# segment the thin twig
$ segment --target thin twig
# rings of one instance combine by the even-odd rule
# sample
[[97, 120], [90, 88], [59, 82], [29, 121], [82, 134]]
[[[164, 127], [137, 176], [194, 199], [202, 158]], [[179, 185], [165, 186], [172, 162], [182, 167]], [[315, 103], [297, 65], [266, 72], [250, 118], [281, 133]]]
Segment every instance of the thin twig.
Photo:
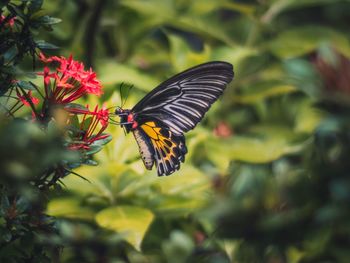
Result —
[[66, 168], [65, 169], [66, 171], [75, 175], [88, 182], [91, 183], [91, 181], [90, 181], [86, 178], [79, 174], [73, 171]]
[[30, 82], [34, 87], [35, 89], [39, 94], [42, 98], [43, 99], [45, 99], [44, 95], [43, 95], [36, 85], [30, 81]]
[[85, 42], [87, 46], [86, 49], [86, 61], [87, 67], [92, 67], [93, 65], [93, 57], [95, 49], [95, 44], [96, 36], [98, 29], [102, 13], [104, 7], [107, 2], [106, 0], [95, 0], [95, 5], [93, 9], [94, 11], [91, 16], [87, 24], [87, 29], [85, 35]]

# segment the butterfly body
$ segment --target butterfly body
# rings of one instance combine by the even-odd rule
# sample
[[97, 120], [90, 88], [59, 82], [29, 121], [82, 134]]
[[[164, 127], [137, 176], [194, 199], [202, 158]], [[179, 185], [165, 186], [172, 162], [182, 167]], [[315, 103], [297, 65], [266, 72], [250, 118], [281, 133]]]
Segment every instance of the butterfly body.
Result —
[[139, 147], [139, 151], [141, 155], [141, 157], [145, 166], [148, 170], [151, 170], [154, 164], [154, 157], [153, 159], [154, 153], [155, 155], [154, 149], [148, 139], [146, 134], [140, 129], [134, 129], [133, 132], [134, 137]]
[[120, 118], [120, 123], [127, 133], [132, 131], [139, 147], [140, 154], [146, 168], [151, 170], [154, 164], [156, 164], [158, 175], [169, 175], [180, 168], [180, 163], [184, 162], [187, 151], [185, 140], [184, 133], [194, 128], [198, 122], [200, 122], [206, 112], [222, 93], [227, 84], [233, 79], [233, 68], [231, 64], [219, 61], [206, 63], [192, 68], [174, 76], [161, 84], [153, 90], [131, 109], [125, 109], [117, 108], [116, 113]]

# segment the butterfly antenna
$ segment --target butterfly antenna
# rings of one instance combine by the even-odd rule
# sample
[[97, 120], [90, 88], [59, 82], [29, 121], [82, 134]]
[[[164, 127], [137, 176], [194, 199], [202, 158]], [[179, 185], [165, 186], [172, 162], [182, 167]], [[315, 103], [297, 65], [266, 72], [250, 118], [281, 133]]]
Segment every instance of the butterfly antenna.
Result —
[[108, 117], [109, 121], [110, 124], [119, 125], [120, 125], [120, 122], [116, 121], [110, 117]]
[[[116, 108], [116, 109], [120, 107], [118, 106], [112, 106], [106, 109], [109, 111], [114, 108]], [[108, 113], [111, 115], [115, 115], [114, 111], [113, 113]]]
[[119, 87], [119, 93], [120, 97], [121, 107], [123, 106], [123, 99], [122, 88], [124, 84], [124, 82], [122, 82]]
[[128, 94], [127, 92], [124, 102], [121, 107], [123, 107], [127, 100], [129, 96], [131, 89], [135, 86], [133, 85], [132, 84], [128, 90]]

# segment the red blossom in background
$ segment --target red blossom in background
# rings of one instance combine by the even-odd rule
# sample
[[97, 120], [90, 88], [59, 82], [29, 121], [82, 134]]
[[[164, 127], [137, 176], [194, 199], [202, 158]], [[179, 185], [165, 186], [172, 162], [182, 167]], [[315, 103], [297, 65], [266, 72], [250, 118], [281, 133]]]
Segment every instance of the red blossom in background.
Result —
[[214, 134], [218, 137], [226, 138], [230, 137], [233, 133], [232, 129], [231, 128], [227, 123], [222, 121], [223, 122], [219, 122], [214, 130]]
[[102, 87], [99, 81], [96, 77], [96, 73], [90, 69], [85, 71], [83, 63], [73, 60], [72, 55], [68, 58], [55, 56], [47, 58], [41, 53], [38, 58], [47, 65], [53, 63], [59, 64], [56, 68], [55, 72], [50, 72], [50, 67], [45, 66], [43, 72], [39, 72], [38, 75], [44, 76], [45, 96], [51, 103], [58, 104], [65, 104], [74, 101], [87, 94], [93, 94], [98, 96], [102, 94]]
[[[16, 17], [15, 19], [15, 17], [11, 18], [4, 24], [7, 26], [13, 27], [15, 22]], [[1, 25], [3, 21], [7, 19], [8, 18], [3, 15], [1, 15], [0, 18], [0, 23]]]
[[314, 57], [313, 62], [321, 77], [325, 85], [326, 90], [329, 92], [339, 92], [345, 95], [350, 95], [350, 61], [347, 57], [340, 53], [335, 50], [332, 50], [333, 54], [333, 61], [328, 60], [319, 53]]
[[99, 110], [97, 105], [92, 112], [89, 109], [89, 105], [87, 105], [86, 109], [76, 108], [68, 108], [67, 111], [73, 114], [83, 114], [82, 119], [79, 123], [80, 134], [76, 137], [78, 138], [74, 138], [76, 142], [71, 143], [69, 146], [70, 149], [75, 150], [83, 149], [88, 150], [90, 145], [96, 141], [104, 139], [110, 136], [107, 134], [103, 134], [104, 130], [107, 128], [108, 124], [109, 112], [105, 107]]

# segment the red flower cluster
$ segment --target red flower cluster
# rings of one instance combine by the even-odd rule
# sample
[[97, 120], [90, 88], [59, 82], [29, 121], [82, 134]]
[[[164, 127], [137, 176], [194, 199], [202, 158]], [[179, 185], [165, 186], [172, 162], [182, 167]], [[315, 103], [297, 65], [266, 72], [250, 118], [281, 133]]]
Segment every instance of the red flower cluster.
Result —
[[[101, 85], [92, 69], [85, 70], [83, 63], [73, 60], [71, 55], [69, 58], [53, 56], [54, 57], [46, 57], [41, 53], [38, 58], [45, 64], [44, 71], [37, 74], [44, 77], [44, 94], [42, 95], [43, 101], [40, 108], [36, 107], [39, 103], [39, 99], [34, 97], [31, 90], [27, 91], [21, 87], [20, 83], [14, 82], [19, 87], [16, 88], [18, 100], [13, 108], [17, 110], [24, 105], [32, 108], [32, 112], [33, 120], [41, 121], [44, 123], [54, 119], [57, 123], [68, 124], [66, 127], [70, 132], [66, 134], [69, 136], [68, 148], [75, 150], [89, 150], [94, 142], [101, 140], [100, 144], [104, 144], [109, 136], [108, 134], [103, 134], [108, 125], [109, 113], [105, 107], [99, 109], [97, 105], [93, 110], [89, 110], [89, 106], [83, 107], [78, 104], [72, 102], [87, 94], [102, 95], [102, 89]], [[48, 65], [55, 65], [55, 70], [51, 71]], [[60, 109], [64, 110], [67, 114], [60, 114]], [[33, 85], [39, 92], [39, 87]], [[21, 103], [19, 107], [17, 105]], [[80, 119], [77, 115], [80, 115]]]
[[[39, 91], [39, 87], [31, 83], [32, 87], [36, 89], [43, 99], [43, 103], [39, 105], [39, 99], [34, 97], [31, 90], [25, 90], [20, 82], [14, 81], [14, 85], [16, 86], [17, 100], [13, 107], [9, 111], [10, 116], [24, 105], [32, 108], [32, 118], [45, 124], [54, 119], [59, 124], [63, 124], [67, 130], [68, 142], [68, 147], [72, 150], [90, 150], [92, 145], [99, 147], [107, 142], [110, 135], [103, 133], [108, 126], [109, 114], [108, 110], [104, 107], [100, 109], [96, 106], [93, 110], [89, 110], [89, 104], [85, 107], [75, 103], [70, 103], [88, 94], [99, 95], [103, 94], [101, 85], [92, 69], [85, 70], [83, 63], [73, 60], [71, 55], [69, 58], [53, 56], [54, 57], [46, 57], [41, 53], [38, 58], [45, 63], [44, 71], [37, 74], [44, 77], [44, 95]], [[48, 65], [55, 65], [55, 70], [51, 71]]]
[[68, 58], [54, 56], [47, 59], [42, 53], [39, 56], [40, 60], [46, 64], [57, 63], [58, 65], [55, 71], [51, 73], [49, 67], [45, 66], [43, 72], [37, 74], [44, 76], [45, 96], [52, 104], [66, 104], [78, 99], [87, 94], [102, 95], [102, 88], [100, 83], [96, 77], [96, 73], [90, 69], [85, 71], [83, 63], [73, 60], [71, 56]]
[[[76, 108], [68, 108], [67, 111], [73, 114], [84, 114], [79, 124], [79, 129], [80, 131], [78, 135], [74, 138], [74, 142], [69, 145], [69, 148], [73, 150], [85, 149], [86, 150], [90, 148], [90, 145], [96, 141], [104, 139], [110, 136], [107, 134], [103, 134], [104, 130], [107, 128], [108, 124], [109, 112], [105, 107], [99, 110], [97, 105], [92, 112], [89, 110], [89, 106], [87, 104], [86, 109]], [[95, 132], [98, 127], [99, 127], [98, 132]]]

